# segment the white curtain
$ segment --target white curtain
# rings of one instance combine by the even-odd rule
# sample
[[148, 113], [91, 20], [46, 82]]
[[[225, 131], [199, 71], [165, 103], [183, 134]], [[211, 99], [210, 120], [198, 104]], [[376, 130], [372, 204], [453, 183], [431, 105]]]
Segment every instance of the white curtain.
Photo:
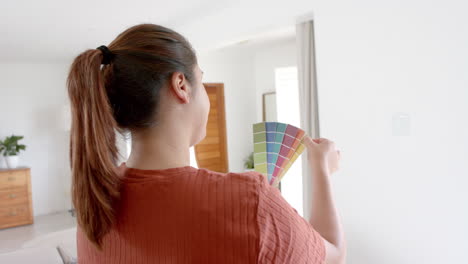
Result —
[[[314, 34], [314, 25], [311, 14], [310, 16], [298, 20], [296, 26], [296, 39], [297, 53], [298, 75], [298, 80], [300, 107], [300, 124], [305, 133], [311, 137], [316, 138], [320, 137], [319, 128], [318, 97], [316, 78]], [[310, 167], [307, 161], [307, 149], [302, 153], [303, 185], [303, 215], [305, 219], [310, 220], [311, 204], [311, 174]]]

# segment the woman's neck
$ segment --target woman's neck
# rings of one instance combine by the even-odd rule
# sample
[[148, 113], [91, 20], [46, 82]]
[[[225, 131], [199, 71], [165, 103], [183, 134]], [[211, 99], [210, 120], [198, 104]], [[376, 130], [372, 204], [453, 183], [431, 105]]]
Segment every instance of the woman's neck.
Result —
[[149, 130], [145, 132], [132, 133], [132, 143], [131, 152], [126, 164], [127, 167], [141, 169], [162, 169], [189, 166], [190, 164], [190, 154], [189, 143], [180, 139], [188, 139], [187, 135], [183, 135], [185, 131], [175, 132], [158, 130], [158, 132]]

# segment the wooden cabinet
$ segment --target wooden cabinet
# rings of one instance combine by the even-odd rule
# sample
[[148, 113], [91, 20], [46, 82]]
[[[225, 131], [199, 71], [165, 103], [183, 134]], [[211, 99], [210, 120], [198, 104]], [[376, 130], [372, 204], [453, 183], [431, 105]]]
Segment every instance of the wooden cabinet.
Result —
[[8, 169], [0, 169], [0, 229], [10, 227], [29, 224], [33, 224], [33, 215], [31, 193], [30, 168], [24, 168]]

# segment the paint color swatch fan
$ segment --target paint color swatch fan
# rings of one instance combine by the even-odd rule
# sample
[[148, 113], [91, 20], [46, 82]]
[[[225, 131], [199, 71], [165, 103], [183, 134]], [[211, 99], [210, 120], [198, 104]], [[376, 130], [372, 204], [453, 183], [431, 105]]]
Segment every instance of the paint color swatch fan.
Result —
[[303, 130], [292, 125], [276, 122], [262, 122], [253, 124], [254, 152], [254, 170], [261, 173], [267, 178], [270, 185], [277, 186], [284, 175], [304, 150], [305, 146], [302, 141], [306, 134]]

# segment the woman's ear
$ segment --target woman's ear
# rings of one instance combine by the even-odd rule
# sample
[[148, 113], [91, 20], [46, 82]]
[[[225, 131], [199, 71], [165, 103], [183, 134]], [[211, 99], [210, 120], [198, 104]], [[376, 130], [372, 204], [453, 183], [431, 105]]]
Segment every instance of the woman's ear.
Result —
[[170, 86], [171, 90], [173, 91], [176, 96], [176, 98], [180, 100], [183, 104], [189, 103], [190, 99], [190, 88], [186, 79], [183, 73], [179, 72], [174, 72], [171, 77]]

